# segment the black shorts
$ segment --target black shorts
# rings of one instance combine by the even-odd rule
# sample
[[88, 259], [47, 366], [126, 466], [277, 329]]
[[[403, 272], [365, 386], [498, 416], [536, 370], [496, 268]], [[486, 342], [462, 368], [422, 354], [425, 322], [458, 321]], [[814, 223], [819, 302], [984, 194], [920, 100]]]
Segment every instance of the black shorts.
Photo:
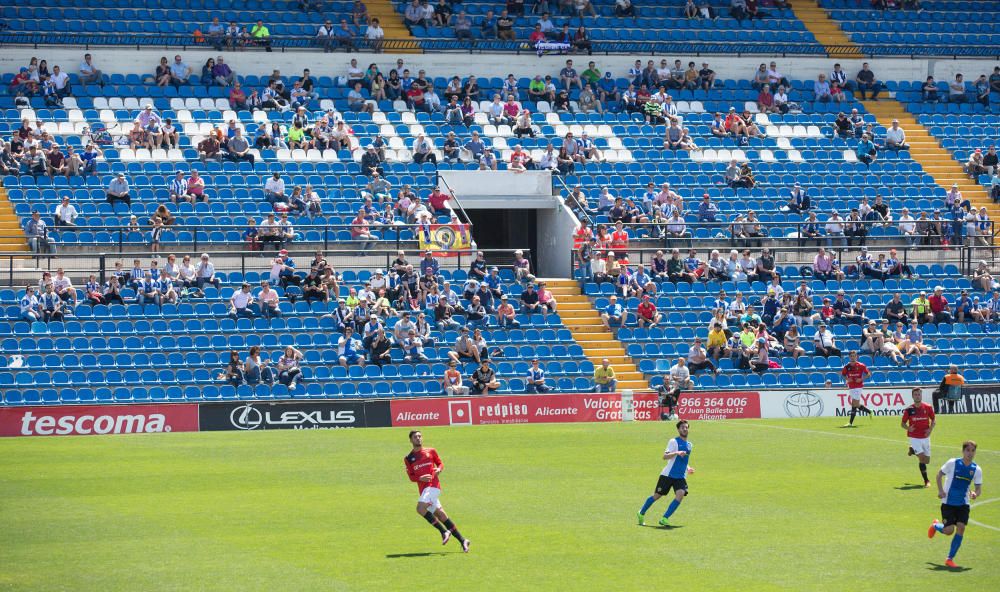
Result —
[[655, 490], [656, 493], [662, 496], [668, 494], [672, 488], [675, 492], [683, 490], [687, 496], [688, 486], [685, 478], [673, 478], [665, 475], [661, 475], [658, 480]]
[[941, 504], [941, 515], [944, 526], [954, 525], [958, 523], [969, 524], [970, 508], [969, 504], [958, 506], [945, 504]]

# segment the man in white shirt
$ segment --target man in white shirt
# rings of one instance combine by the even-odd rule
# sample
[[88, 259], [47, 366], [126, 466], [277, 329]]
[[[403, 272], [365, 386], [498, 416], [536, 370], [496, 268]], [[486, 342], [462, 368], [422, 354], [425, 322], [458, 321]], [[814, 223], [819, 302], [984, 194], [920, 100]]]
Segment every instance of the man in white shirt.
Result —
[[842, 246], [846, 246], [846, 243], [843, 220], [840, 216], [838, 212], [834, 211], [829, 217], [825, 226], [827, 237], [827, 242], [828, 246], [832, 246], [835, 238], [839, 239]]
[[842, 353], [836, 346], [835, 338], [832, 332], [828, 330], [826, 324], [821, 323], [818, 328], [813, 340], [815, 345], [817, 355], [825, 357], [834, 356], [838, 356]]
[[78, 68], [79, 74], [79, 79], [82, 84], [99, 84], [103, 87], [104, 84], [102, 72], [93, 63], [91, 53], [86, 53], [83, 61]]
[[287, 201], [285, 195], [285, 184], [279, 172], [275, 172], [270, 179], [267, 180], [264, 187], [264, 192], [265, 200], [272, 204]]
[[78, 212], [70, 202], [69, 196], [64, 196], [59, 206], [56, 207], [54, 214], [54, 224], [55, 228], [70, 228], [75, 227], [74, 219], [78, 216]]
[[902, 214], [898, 221], [898, 227], [900, 232], [907, 240], [912, 247], [919, 242], [919, 236], [916, 231], [917, 227], [916, 221], [910, 214], [908, 208], [904, 207], [902, 210]]
[[906, 139], [904, 130], [899, 125], [898, 119], [892, 119], [891, 127], [886, 130], [885, 137], [885, 148], [897, 151], [910, 149], [906, 143]]
[[56, 95], [61, 99], [71, 95], [71, 88], [69, 82], [69, 76], [64, 72], [62, 72], [60, 66], [56, 65], [53, 68], [50, 78], [51, 81], [54, 85]]
[[65, 275], [64, 270], [60, 267], [52, 281], [52, 285], [55, 293], [64, 301], [68, 302], [75, 306], [76, 304], [76, 291], [69, 277]]
[[679, 357], [674, 365], [670, 368], [668, 377], [669, 383], [668, 390], [673, 391], [679, 391], [685, 389], [692, 389], [694, 385], [684, 357]]
[[549, 143], [538, 164], [539, 168], [543, 170], [547, 169], [555, 171], [558, 167], [558, 162], [556, 153], [554, 151], [554, 147], [552, 143]]
[[251, 288], [249, 283], [244, 282], [240, 290], [234, 293], [230, 300], [230, 309], [229, 314], [232, 318], [237, 319], [241, 317], [250, 318], [254, 317], [253, 311], [248, 307], [253, 303], [254, 299], [250, 290]]

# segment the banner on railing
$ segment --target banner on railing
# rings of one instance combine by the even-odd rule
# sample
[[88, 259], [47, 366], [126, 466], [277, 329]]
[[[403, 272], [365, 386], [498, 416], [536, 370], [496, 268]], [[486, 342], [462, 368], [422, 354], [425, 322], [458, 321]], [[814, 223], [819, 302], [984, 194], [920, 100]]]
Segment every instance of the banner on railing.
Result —
[[586, 422], [613, 422], [622, 420], [621, 405], [621, 395], [614, 393], [580, 393], [576, 394], [562, 394], [437, 398], [399, 399], [391, 401], [392, 427], [415, 427], [461, 425]]
[[[1000, 386], [994, 385], [978, 385], [968, 386], [963, 387], [961, 397], [956, 400], [941, 399], [937, 403], [938, 407], [936, 411], [941, 414], [993, 414], [1000, 413]], [[929, 400], [929, 396], [925, 395], [925, 400]]]
[[[760, 417], [767, 418], [844, 417], [850, 414], [851, 407], [850, 399], [846, 388], [832, 389], [811, 389], [772, 391], [765, 391], [760, 394], [761, 408]], [[861, 403], [872, 411], [876, 416], [893, 415], [901, 415], [904, 408], [912, 403], [910, 388], [890, 387], [881, 388], [863, 388], [861, 395]]]
[[344, 401], [311, 401], [279, 402], [241, 402], [205, 403], [200, 405], [200, 431], [228, 431], [325, 429], [379, 427], [389, 427], [389, 403], [383, 400], [373, 401], [358, 400]]
[[[753, 419], [761, 417], [760, 393], [753, 391], [698, 391], [680, 393], [674, 412], [678, 417], [690, 420]], [[644, 393], [634, 395], [635, 421], [659, 421], [667, 410], [661, 407], [659, 395], [654, 393]]]
[[104, 405], [20, 407], [0, 408], [0, 436], [32, 436], [87, 435], [187, 432], [198, 431], [198, 406], [194, 404], [158, 404], [154, 405]]
[[449, 257], [456, 256], [456, 252], [470, 249], [472, 241], [469, 226], [464, 224], [433, 224], [419, 227], [417, 231], [420, 251], [430, 251], [437, 256]]

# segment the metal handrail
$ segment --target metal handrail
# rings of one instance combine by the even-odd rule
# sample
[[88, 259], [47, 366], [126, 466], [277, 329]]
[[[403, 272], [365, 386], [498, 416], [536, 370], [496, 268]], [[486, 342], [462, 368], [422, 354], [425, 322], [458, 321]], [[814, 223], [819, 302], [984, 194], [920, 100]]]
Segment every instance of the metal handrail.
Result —
[[[876, 251], [885, 252], [890, 248], [896, 248], [900, 262], [905, 266], [923, 263], [948, 263], [957, 265], [961, 274], [969, 276], [978, 264], [978, 260], [985, 260], [992, 271], [1000, 268], [1000, 247], [957, 246], [944, 253], [944, 258], [921, 259], [919, 248], [906, 245], [879, 245]], [[765, 245], [775, 259], [777, 265], [788, 265], [797, 266], [810, 265], [817, 252], [816, 246]], [[648, 247], [634, 248], [629, 247], [628, 252], [628, 266], [644, 265], [648, 267], [656, 253], [665, 249]], [[825, 249], [840, 263], [841, 269], [854, 264], [853, 254], [860, 252], [861, 246], [846, 246], [836, 245]], [[571, 250], [571, 279], [580, 279], [577, 275], [581, 268], [576, 251]], [[751, 250], [754, 256], [760, 253], [759, 245]], [[728, 260], [729, 253], [719, 253], [722, 260]], [[705, 256], [705, 247], [701, 247], [699, 255]], [[739, 250], [745, 248], [750, 249], [751, 245], [743, 245]], [[845, 260], [845, 254], [851, 256]]]
[[460, 213], [460, 219], [464, 224], [472, 225], [471, 220], [461, 203], [457, 195], [445, 178], [439, 171], [436, 174], [437, 180], [444, 185], [451, 197], [451, 201], [457, 206]]
[[[25, 252], [0, 252], [0, 287], [24, 287], [25, 283], [36, 284], [42, 270], [51, 272], [62, 266], [78, 287], [86, 280], [85, 274], [94, 273], [103, 284], [117, 261], [122, 261], [124, 269], [130, 269], [131, 259], [149, 260], [158, 259], [163, 264], [169, 254], [176, 254], [179, 262], [184, 254], [191, 254], [193, 261], [199, 254], [196, 249], [157, 252], [139, 251], [112, 253], [41, 254], [34, 256], [37, 264], [34, 268], [23, 268]], [[374, 250], [363, 256], [355, 250], [331, 250], [319, 249], [336, 270], [372, 271], [389, 269], [399, 250], [394, 249]], [[274, 252], [224, 251], [209, 251], [217, 272], [268, 271]], [[438, 258], [441, 269], [460, 270], [468, 268], [479, 252], [483, 252], [488, 262], [504, 261], [497, 267], [507, 267], [515, 250], [522, 250], [526, 257], [534, 257], [530, 248], [450, 250], [449, 257]], [[291, 247], [288, 252], [298, 264], [298, 270], [308, 272], [308, 264], [316, 250]], [[419, 254], [414, 248], [409, 261], [416, 269], [419, 265]]]
[[[728, 233], [721, 239], [717, 236], [713, 236], [706, 239], [693, 239], [705, 241], [712, 240], [716, 241], [732, 239], [734, 226], [756, 225], [762, 228], [771, 228], [794, 229], [797, 234], [801, 235], [803, 228], [811, 223], [806, 220], [793, 222], [763, 221], [741, 221], [693, 222], [689, 220], [684, 223], [689, 235], [691, 230], [703, 229], [716, 230]], [[829, 220], [823, 219], [814, 222], [823, 232], [818, 238], [812, 238], [797, 236], [790, 237], [786, 236], [778, 237], [765, 236], [752, 239], [766, 241], [794, 240], [802, 243], [830, 238], [825, 234], [825, 227]], [[669, 225], [669, 219], [667, 222], [623, 223], [624, 228], [636, 231], [664, 227]], [[877, 221], [859, 221], [869, 230], [874, 227], [884, 226], [898, 228], [899, 220], [895, 219], [889, 222]], [[990, 230], [985, 236], [989, 236], [991, 244], [998, 231], [994, 220], [988, 221]], [[612, 222], [598, 222], [594, 227], [595, 231], [602, 226], [612, 231], [616, 223]], [[954, 225], [956, 221], [943, 219], [933, 221], [946, 225]], [[878, 238], [899, 238], [905, 241], [902, 236], [877, 237]], [[688, 212], [687, 217], [697, 216], [696, 212]], [[846, 226], [848, 221], [842, 217], [840, 223]], [[961, 220], [961, 224], [964, 233], [965, 222]], [[688, 236], [686, 240], [690, 240], [694, 237]], [[914, 223], [921, 222], [915, 218]], [[869, 235], [868, 240], [873, 240]], [[842, 237], [836, 237], [838, 241]]]
[[[869, 43], [858, 45], [793, 44], [770, 42], [739, 42], [615, 41], [591, 40], [591, 51], [599, 54], [700, 55], [850, 56], [873, 56], [882, 55], [920, 57], [971, 57], [1000, 58], [1000, 47], [893, 43]], [[97, 46], [163, 47], [181, 49], [214, 48], [206, 34], [204, 42], [196, 42], [192, 34], [51, 32], [22, 32], [9, 30], [0, 33], [0, 45], [25, 45], [37, 48], [44, 45], [74, 45], [86, 48]], [[534, 53], [535, 49], [526, 40], [512, 41], [493, 39], [461, 40], [449, 38], [386, 39], [373, 42], [355, 36], [352, 47], [355, 51], [423, 53], [428, 52], [485, 52]], [[272, 35], [269, 39], [270, 47], [278, 51], [322, 51], [325, 45], [312, 36]], [[263, 49], [250, 44], [247, 49]], [[226, 47], [225, 38], [221, 44]]]
[[572, 204], [570, 204], [570, 209], [576, 214], [578, 218], [582, 215], [584, 219], [588, 222], [589, 226], [594, 227], [594, 221], [592, 217], [573, 195], [572, 191], [561, 175], [552, 175], [553, 178], [557, 180], [565, 192], [564, 202], [572, 198]]
[[[127, 236], [134, 232], [144, 235], [152, 231], [153, 227], [148, 224], [144, 224], [137, 229], [132, 229], [126, 225], [76, 226], [49, 226], [49, 236], [58, 240], [59, 232], [106, 232], [117, 235], [115, 242], [119, 253], [124, 252]], [[192, 249], [199, 250], [199, 232], [224, 232], [233, 230], [244, 231], [250, 227], [246, 224], [195, 224], [191, 225], [166, 225], [162, 227], [164, 232], [192, 232]], [[416, 235], [420, 230], [421, 225], [407, 224], [381, 225], [369, 222], [368, 227], [374, 232], [396, 231], [395, 239], [389, 241], [380, 238], [373, 242], [383, 245], [387, 243], [394, 244], [396, 249], [400, 248], [403, 244], [417, 240]], [[306, 230], [322, 230], [324, 249], [337, 242], [334, 238], [337, 232], [352, 229], [352, 224], [292, 224], [293, 231], [300, 237], [300, 232]], [[414, 232], [414, 239], [402, 239], [398, 230], [410, 230]], [[97, 241], [77, 242], [70, 245], [107, 245], [111, 243]], [[25, 235], [0, 235], [0, 239], [25, 239]], [[164, 248], [178, 241], [163, 243]], [[267, 213], [258, 216], [266, 218]], [[464, 223], [471, 228], [471, 222]], [[256, 220], [257, 216], [247, 215]], [[432, 225], [442, 224], [435, 221]], [[303, 238], [295, 238], [301, 242]], [[260, 229], [259, 223], [255, 228]]]

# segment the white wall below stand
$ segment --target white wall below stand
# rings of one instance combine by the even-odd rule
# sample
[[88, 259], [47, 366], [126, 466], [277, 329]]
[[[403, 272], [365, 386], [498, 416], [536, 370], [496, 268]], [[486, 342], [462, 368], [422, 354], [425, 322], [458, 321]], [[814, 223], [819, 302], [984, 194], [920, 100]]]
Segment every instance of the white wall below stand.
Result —
[[555, 207], [537, 210], [537, 244], [536, 261], [539, 269], [544, 271], [546, 276], [550, 276], [562, 278], [570, 278], [572, 269], [571, 256], [573, 245], [573, 234], [579, 225], [577, 218], [567, 206], [557, 197], [553, 199], [557, 202]]
[[[278, 68], [284, 76], [299, 75], [303, 68], [309, 68], [314, 76], [344, 76], [352, 57], [363, 68], [374, 62], [385, 72], [400, 57], [415, 76], [418, 69], [425, 69], [429, 77], [475, 74], [479, 76], [504, 77], [511, 72], [517, 77], [530, 77], [537, 74], [557, 76], [566, 59], [573, 59], [578, 70], [586, 69], [587, 62], [593, 60], [602, 71], [609, 70], [617, 77], [624, 77], [635, 59], [658, 61], [666, 57], [671, 64], [675, 58], [683, 61], [708, 62], [720, 79], [750, 79], [758, 64], [774, 60], [783, 74], [790, 78], [812, 80], [820, 73], [828, 73], [838, 61], [852, 78], [863, 62], [868, 61], [880, 80], [923, 80], [930, 74], [941, 80], [953, 79], [955, 73], [962, 72], [967, 80], [974, 80], [980, 73], [991, 73], [997, 62], [987, 59], [935, 59], [875, 58], [870, 60], [812, 57], [654, 55], [536, 56], [532, 53], [512, 54], [508, 53], [486, 54], [453, 53], [421, 54], [323, 53], [316, 51], [265, 52], [253, 50], [243, 52], [226, 51], [221, 54], [237, 74], [265, 75]], [[204, 49], [147, 49], [98, 47], [90, 50], [96, 64], [105, 74], [152, 74], [161, 56], [181, 55], [198, 76], [206, 59], [221, 53]], [[0, 72], [15, 72], [33, 57], [47, 60], [50, 68], [57, 64], [74, 73], [87, 50], [76, 48], [52, 47], [31, 48], [7, 46], [0, 55]]]

